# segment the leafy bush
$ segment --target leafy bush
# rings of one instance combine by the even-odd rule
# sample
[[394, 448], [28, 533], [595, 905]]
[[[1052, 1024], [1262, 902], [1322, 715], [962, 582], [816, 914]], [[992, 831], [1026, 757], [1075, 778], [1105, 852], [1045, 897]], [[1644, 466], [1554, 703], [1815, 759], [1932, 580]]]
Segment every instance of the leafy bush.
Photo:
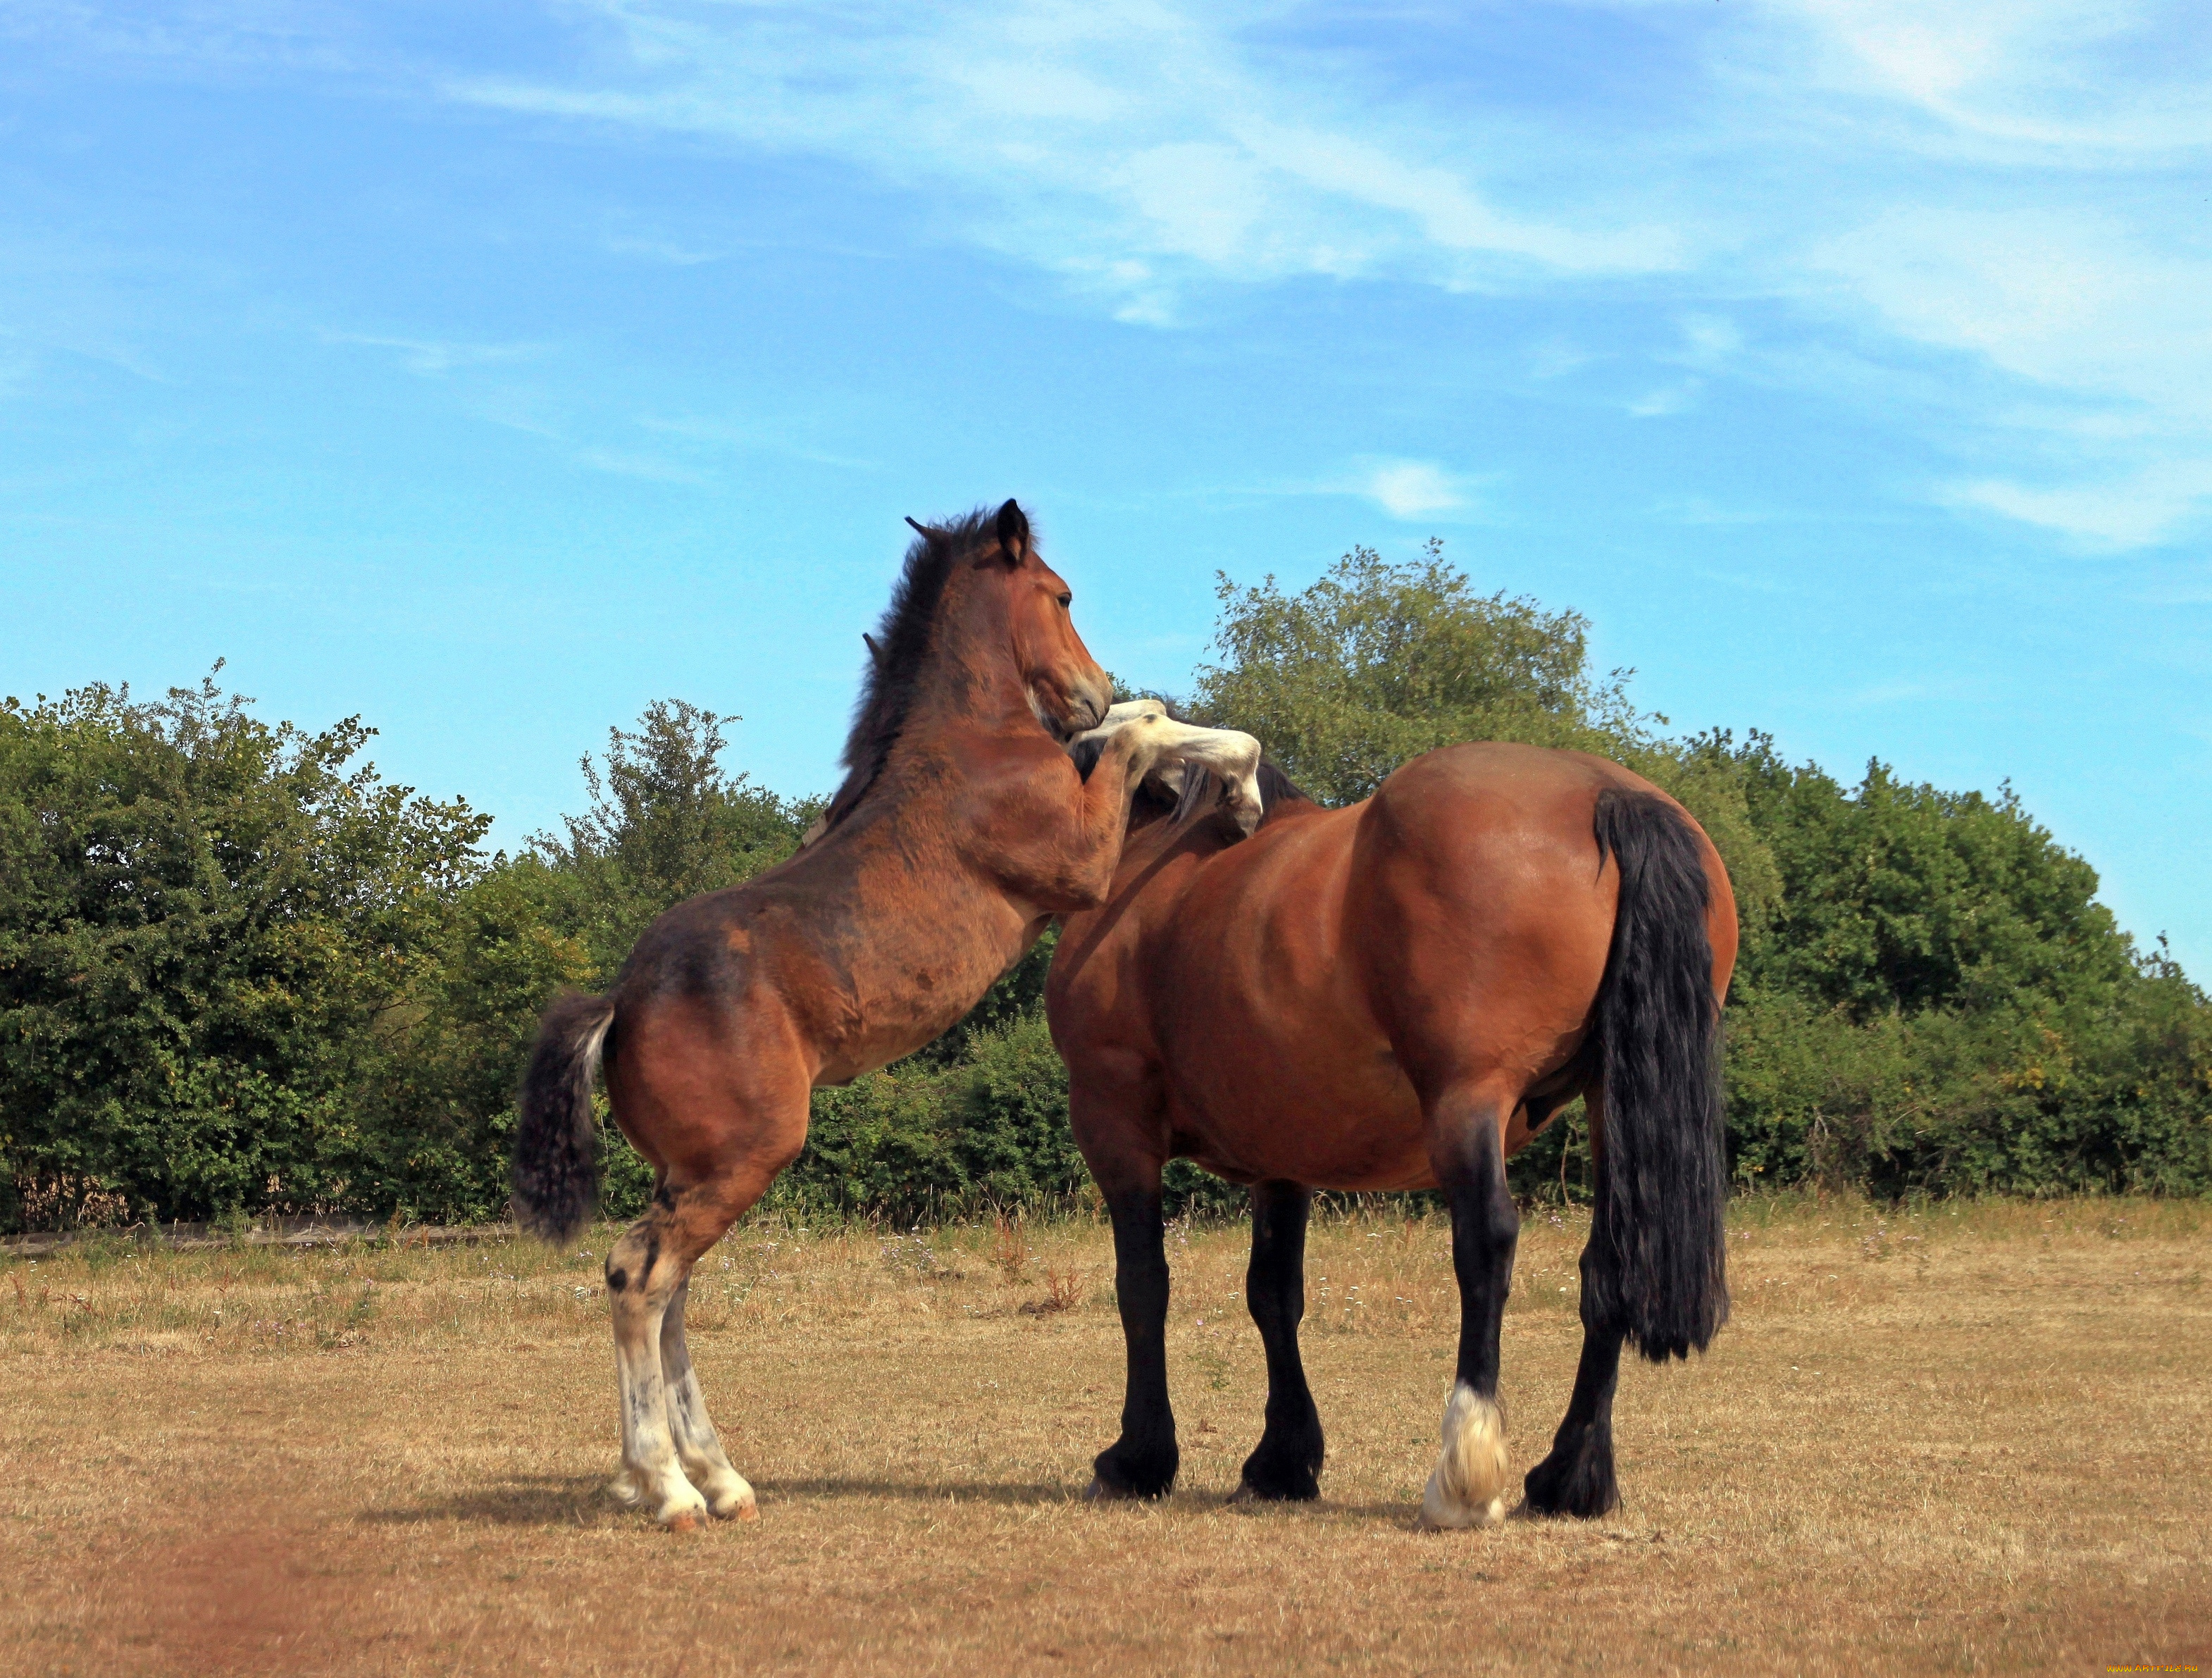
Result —
[[459, 801], [439, 805], [350, 765], [373, 733], [353, 718], [319, 734], [262, 724], [210, 679], [151, 704], [98, 684], [49, 702], [0, 704], [0, 1221], [69, 1224], [90, 1216], [211, 1216], [239, 1209], [358, 1203], [362, 1129], [355, 1096], [376, 1050], [376, 1024], [436, 971], [448, 907], [471, 872], [486, 821]]

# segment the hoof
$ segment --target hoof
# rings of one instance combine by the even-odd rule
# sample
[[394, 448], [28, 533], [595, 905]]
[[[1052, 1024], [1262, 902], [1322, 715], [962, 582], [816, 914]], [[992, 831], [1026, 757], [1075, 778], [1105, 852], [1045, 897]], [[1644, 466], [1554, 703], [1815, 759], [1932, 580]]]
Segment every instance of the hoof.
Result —
[[1424, 1530], [1470, 1530], [1495, 1526], [1504, 1519], [1507, 1458], [1503, 1416], [1496, 1403], [1462, 1384], [1455, 1386], [1448, 1403], [1442, 1428], [1442, 1451], [1425, 1489], [1419, 1526]]
[[1289, 1474], [1271, 1482], [1264, 1480], [1256, 1483], [1248, 1474], [1231, 1499], [1231, 1503], [1304, 1503], [1318, 1501], [1320, 1495], [1316, 1476], [1310, 1473]]
[[708, 1501], [679, 1474], [672, 1474], [672, 1485], [664, 1480], [657, 1488], [649, 1474], [626, 1466], [606, 1487], [609, 1497], [625, 1508], [636, 1509], [653, 1502], [656, 1490], [660, 1494], [653, 1518], [662, 1526], [675, 1529], [680, 1521], [688, 1519], [696, 1524], [708, 1516]]
[[752, 1487], [740, 1476], [731, 1471], [725, 1476], [718, 1476], [702, 1484], [699, 1488], [705, 1497], [708, 1511], [715, 1517], [722, 1519], [751, 1520], [757, 1517], [756, 1497]]
[[1092, 1500], [1148, 1500], [1167, 1497], [1173, 1488], [1179, 1468], [1179, 1455], [1171, 1444], [1164, 1450], [1138, 1454], [1115, 1447], [1104, 1451], [1094, 1461], [1094, 1480], [1086, 1497]]
[[672, 1497], [663, 1503], [654, 1517], [659, 1523], [673, 1530], [690, 1530], [709, 1517], [704, 1499], [693, 1490], [688, 1499], [679, 1495]]
[[1620, 1506], [1610, 1439], [1609, 1436], [1572, 1442], [1565, 1449], [1555, 1445], [1553, 1453], [1528, 1474], [1524, 1482], [1525, 1507], [1532, 1516], [1591, 1519], [1602, 1517]]
[[1425, 1495], [1423, 1508], [1415, 1523], [1417, 1531], [1431, 1532], [1483, 1529], [1500, 1524], [1505, 1517], [1504, 1498], [1498, 1495], [1480, 1506], [1455, 1504], [1441, 1495], [1433, 1475]]

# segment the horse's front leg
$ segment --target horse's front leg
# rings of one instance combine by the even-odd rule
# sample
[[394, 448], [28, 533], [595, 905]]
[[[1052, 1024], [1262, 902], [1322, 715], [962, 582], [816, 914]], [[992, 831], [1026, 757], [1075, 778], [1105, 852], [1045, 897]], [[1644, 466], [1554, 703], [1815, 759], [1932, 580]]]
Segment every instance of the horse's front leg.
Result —
[[1107, 1195], [1116, 1256], [1116, 1291], [1127, 1348], [1127, 1380], [1120, 1439], [1097, 1456], [1090, 1495], [1095, 1499], [1152, 1498], [1169, 1492], [1179, 1468], [1179, 1451], [1167, 1384], [1164, 1333], [1170, 1294], [1160, 1185], [1156, 1170], [1148, 1184], [1117, 1190]]
[[1301, 1361], [1297, 1336], [1305, 1305], [1302, 1262], [1312, 1192], [1300, 1184], [1275, 1181], [1255, 1185], [1252, 1192], [1253, 1242], [1246, 1288], [1248, 1308], [1263, 1341], [1268, 1379], [1264, 1435], [1243, 1466], [1238, 1499], [1310, 1500], [1318, 1497], [1318, 1476], [1325, 1457], [1324, 1435]]
[[1502, 1147], [1503, 1121], [1511, 1107], [1484, 1100], [1441, 1103], [1431, 1115], [1431, 1151], [1451, 1213], [1454, 1266], [1461, 1295], [1462, 1324], [1455, 1383], [1443, 1415], [1441, 1453], [1425, 1491], [1421, 1524], [1434, 1530], [1489, 1526], [1503, 1518], [1507, 1468], [1504, 1417], [1497, 1396], [1502, 1320], [1517, 1242], [1519, 1217], [1507, 1187]]

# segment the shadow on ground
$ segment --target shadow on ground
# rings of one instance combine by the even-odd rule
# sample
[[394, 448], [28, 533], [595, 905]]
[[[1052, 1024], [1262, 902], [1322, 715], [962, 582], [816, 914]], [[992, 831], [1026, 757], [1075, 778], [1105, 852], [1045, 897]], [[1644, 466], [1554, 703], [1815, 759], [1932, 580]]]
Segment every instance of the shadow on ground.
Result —
[[[459, 1520], [509, 1526], [595, 1523], [605, 1519], [636, 1519], [606, 1496], [607, 1475], [524, 1475], [470, 1489], [455, 1496], [363, 1511], [357, 1518], [381, 1525]], [[754, 1480], [763, 1505], [781, 1502], [862, 1499], [907, 1502], [959, 1502], [1018, 1508], [1087, 1502], [1079, 1488], [1067, 1483], [946, 1481], [912, 1482], [872, 1478], [817, 1477]], [[1178, 1493], [1162, 1501], [1134, 1500], [1100, 1504], [1101, 1510], [1224, 1510], [1247, 1518], [1314, 1518], [1410, 1526], [1417, 1507], [1400, 1501], [1348, 1503], [1325, 1499], [1315, 1503], [1237, 1503], [1210, 1493]]]

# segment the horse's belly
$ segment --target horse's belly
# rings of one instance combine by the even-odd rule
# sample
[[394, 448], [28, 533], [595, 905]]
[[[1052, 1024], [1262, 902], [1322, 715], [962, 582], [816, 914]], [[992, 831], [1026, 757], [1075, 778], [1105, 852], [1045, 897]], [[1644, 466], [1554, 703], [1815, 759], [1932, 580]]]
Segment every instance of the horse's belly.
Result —
[[1165, 1034], [1170, 1123], [1180, 1143], [1198, 1163], [1232, 1180], [1284, 1179], [1327, 1189], [1377, 1190], [1432, 1186], [1419, 1099], [1386, 1038], [1353, 995], [1289, 994], [1273, 984], [1232, 998], [1213, 995], [1203, 1012], [1182, 1010]]

